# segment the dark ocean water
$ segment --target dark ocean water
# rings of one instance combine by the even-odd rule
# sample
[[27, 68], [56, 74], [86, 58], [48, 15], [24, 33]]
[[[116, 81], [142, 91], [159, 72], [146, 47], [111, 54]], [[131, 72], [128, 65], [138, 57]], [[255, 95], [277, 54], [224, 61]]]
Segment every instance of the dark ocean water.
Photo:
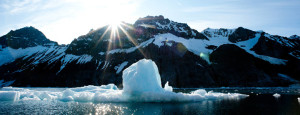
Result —
[[[41, 101], [33, 100], [9, 102], [4, 101], [0, 102], [0, 114], [139, 114], [147, 114], [151, 115], [156, 114], [165, 114], [169, 115], [178, 114], [189, 114], [187, 115], [198, 114], [204, 115], [211, 114], [226, 114], [233, 115], [237, 114], [242, 115], [246, 114], [250, 115], [257, 114], [279, 114], [296, 115], [300, 115], [300, 104], [297, 99], [300, 95], [300, 89], [294, 88], [206, 88], [207, 91], [221, 92], [228, 93], [240, 93], [247, 94], [250, 96], [244, 99], [230, 100], [205, 100], [197, 102], [193, 102], [149, 103], [98, 103], [68, 102], [63, 102], [55, 100], [47, 101]], [[36, 90], [61, 90], [63, 89], [47, 88], [36, 88]], [[189, 92], [195, 89], [176, 89], [176, 91], [185, 92]], [[281, 95], [278, 99], [272, 95], [275, 93], [277, 93]]]

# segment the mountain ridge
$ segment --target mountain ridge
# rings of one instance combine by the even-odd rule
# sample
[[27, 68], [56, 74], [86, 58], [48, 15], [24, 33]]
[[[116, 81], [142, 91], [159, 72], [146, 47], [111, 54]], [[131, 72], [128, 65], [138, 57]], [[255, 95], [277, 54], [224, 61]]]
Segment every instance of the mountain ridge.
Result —
[[[296, 83], [300, 80], [298, 70], [300, 70], [299, 47], [300, 41], [299, 36], [295, 35], [288, 38], [274, 35], [270, 35], [261, 31], [254, 31], [241, 27], [234, 29], [212, 29], [208, 28], [200, 32], [190, 28], [187, 24], [175, 22], [161, 16], [149, 16], [139, 19], [136, 23], [123, 25], [118, 30], [120, 35], [112, 40], [110, 33], [109, 26], [105, 26], [101, 28], [91, 31], [85, 35], [80, 36], [69, 44], [65, 46], [59, 45], [55, 42], [50, 41], [36, 45], [27, 45], [30, 47], [12, 47], [1, 44], [0, 57], [2, 60], [0, 64], [0, 75], [4, 81], [15, 81], [10, 85], [17, 86], [31, 86], [46, 87], [50, 86], [71, 87], [87, 85], [98, 85], [112, 83], [121, 85], [121, 71], [132, 63], [144, 58], [151, 59], [157, 63], [162, 79], [162, 83], [169, 81], [170, 85], [177, 87], [210, 87], [233, 86], [287, 86]], [[3, 35], [0, 40], [4, 38]], [[53, 43], [50, 45], [46, 44]]]

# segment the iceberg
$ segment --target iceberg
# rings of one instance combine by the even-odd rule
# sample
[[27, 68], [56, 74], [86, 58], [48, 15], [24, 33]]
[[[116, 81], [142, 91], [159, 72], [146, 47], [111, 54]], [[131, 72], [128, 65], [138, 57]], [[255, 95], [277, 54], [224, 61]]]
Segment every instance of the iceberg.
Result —
[[161, 78], [159, 74], [158, 69], [155, 63], [151, 60], [142, 59], [136, 63], [133, 64], [129, 67], [124, 70], [123, 73], [122, 77], [123, 81], [123, 89], [124, 93], [133, 94], [138, 94], [146, 92], [162, 92], [163, 90], [162, 86], [161, 85]]
[[71, 88], [67, 88], [63, 90], [37, 90], [25, 88], [7, 87], [3, 87], [0, 91], [0, 101], [18, 101], [41, 100], [57, 100], [65, 102], [73, 101], [78, 102], [192, 102], [205, 100], [224, 99], [239, 99], [248, 97], [248, 95], [236, 93], [226, 93], [208, 92], [203, 89], [199, 89], [194, 91], [190, 93], [186, 93], [178, 92], [180, 93], [173, 92], [173, 87], [169, 86], [168, 81], [162, 88], [161, 82], [161, 78], [158, 69], [156, 65], [152, 60], [142, 59], [125, 69], [122, 76], [123, 80], [123, 89], [119, 89], [116, 85], [112, 84], [97, 86], [92, 86], [92, 85], [81, 87]]

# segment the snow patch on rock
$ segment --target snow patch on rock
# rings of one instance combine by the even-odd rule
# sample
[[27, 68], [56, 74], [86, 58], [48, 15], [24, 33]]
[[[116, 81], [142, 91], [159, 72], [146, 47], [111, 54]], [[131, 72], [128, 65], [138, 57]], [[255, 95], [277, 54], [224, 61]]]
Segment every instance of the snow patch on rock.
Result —
[[0, 66], [2, 66], [4, 64], [12, 62], [19, 58], [23, 57], [25, 58], [30, 56], [36, 53], [41, 52], [42, 52], [48, 49], [47, 47], [41, 46], [34, 46], [36, 47], [32, 47], [15, 49], [8, 47], [5, 48], [0, 51]]
[[125, 49], [114, 49], [107, 52], [107, 54], [122, 53], [129, 53], [133, 52], [139, 48], [142, 48], [148, 46], [151, 42], [152, 44], [153, 39], [154, 38], [150, 39], [141, 43], [137, 46]]
[[128, 63], [128, 61], [126, 61], [122, 63], [117, 66], [115, 66], [115, 68], [113, 69], [115, 69], [117, 74], [119, 74]]
[[83, 64], [88, 62], [91, 61], [91, 60], [93, 57], [89, 55], [83, 54], [85, 55], [78, 56], [70, 54], [65, 54], [67, 55], [63, 56], [62, 60], [61, 58], [62, 66], [61, 65], [60, 70], [56, 73], [58, 73], [64, 69], [67, 64], [72, 62], [73, 61], [77, 60], [77, 63], [75, 64]]

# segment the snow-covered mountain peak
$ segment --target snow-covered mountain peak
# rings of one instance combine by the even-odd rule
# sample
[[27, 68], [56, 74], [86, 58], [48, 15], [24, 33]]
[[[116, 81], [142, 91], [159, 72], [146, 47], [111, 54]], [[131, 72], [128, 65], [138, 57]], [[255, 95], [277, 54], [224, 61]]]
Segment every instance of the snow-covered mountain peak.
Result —
[[276, 35], [271, 35], [267, 33], [265, 33], [264, 36], [270, 40], [276, 41], [278, 43], [285, 46], [293, 48], [294, 47], [298, 45], [298, 43], [296, 43], [292, 40], [298, 39], [297, 36], [293, 36], [296, 38], [290, 38], [292, 37], [289, 38]]
[[152, 28], [164, 30], [173, 30], [177, 32], [181, 32], [186, 34], [187, 36], [188, 34], [188, 29], [190, 29], [190, 27], [185, 23], [181, 23], [175, 22], [171, 20], [167, 19], [169, 18], [164, 18], [161, 14], [160, 16], [148, 16], [143, 18], [139, 18], [135, 23], [135, 26], [141, 26], [147, 28]]
[[206, 37], [210, 38], [215, 37], [227, 37], [233, 33], [236, 29], [224, 29], [226, 28], [214, 29], [208, 28], [204, 30], [200, 33], [203, 33]]
[[168, 18], [164, 18], [161, 14], [160, 16], [148, 16], [143, 18], [139, 18], [134, 24], [135, 29], [136, 28], [140, 28], [141, 27], [145, 29], [153, 29], [157, 31], [159, 32], [157, 33], [171, 33], [177, 36], [179, 36], [185, 38], [189, 38], [204, 39], [208, 39], [201, 33], [200, 33], [196, 30], [191, 28], [185, 23], [181, 23], [170, 20]]

